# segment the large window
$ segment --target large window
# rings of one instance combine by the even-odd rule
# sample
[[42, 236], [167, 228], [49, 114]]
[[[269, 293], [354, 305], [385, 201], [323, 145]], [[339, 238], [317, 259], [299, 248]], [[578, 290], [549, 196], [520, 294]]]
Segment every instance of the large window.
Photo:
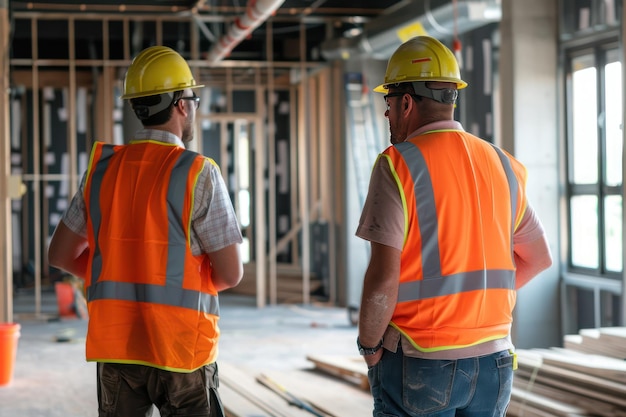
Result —
[[568, 147], [568, 176], [570, 249], [568, 262], [570, 271], [591, 275], [620, 279], [623, 267], [622, 248], [622, 99], [621, 67], [617, 46], [612, 47], [598, 47], [571, 53], [569, 59], [568, 90], [569, 94], [568, 107], [569, 122]]

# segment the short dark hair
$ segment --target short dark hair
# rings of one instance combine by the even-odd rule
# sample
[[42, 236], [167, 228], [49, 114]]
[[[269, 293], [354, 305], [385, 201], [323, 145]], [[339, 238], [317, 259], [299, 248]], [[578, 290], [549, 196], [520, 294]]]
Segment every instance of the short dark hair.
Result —
[[[184, 90], [179, 90], [172, 93], [174, 95], [166, 94], [161, 94], [135, 98], [130, 100], [131, 105], [136, 115], [144, 126], [153, 126], [163, 124], [170, 120], [173, 106], [172, 105], [178, 98], [182, 97]], [[165, 100], [170, 100], [166, 107], [156, 113], [152, 114], [151, 115], [150, 108], [161, 104]]]

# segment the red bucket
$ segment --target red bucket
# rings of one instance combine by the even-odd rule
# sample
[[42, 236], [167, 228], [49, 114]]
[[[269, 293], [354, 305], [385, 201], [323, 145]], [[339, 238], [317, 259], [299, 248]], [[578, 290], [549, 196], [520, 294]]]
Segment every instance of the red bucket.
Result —
[[18, 340], [20, 336], [20, 324], [16, 323], [0, 323], [0, 386], [10, 385], [13, 379], [14, 367], [16, 359], [17, 353]]
[[59, 314], [62, 317], [69, 317], [76, 316], [75, 303], [74, 287], [72, 284], [65, 282], [56, 282], [55, 285], [55, 291], [56, 295]]

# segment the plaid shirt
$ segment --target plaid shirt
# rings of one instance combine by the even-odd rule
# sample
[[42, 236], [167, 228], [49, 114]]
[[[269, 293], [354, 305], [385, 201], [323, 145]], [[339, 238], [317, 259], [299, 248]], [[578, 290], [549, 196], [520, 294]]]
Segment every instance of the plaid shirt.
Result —
[[[214, 252], [236, 243], [242, 243], [242, 237], [237, 218], [224, 181], [218, 167], [206, 160], [202, 171], [199, 176], [194, 194], [194, 203], [191, 226], [191, 248], [194, 256]], [[84, 197], [85, 172], [82, 178], [79, 189], [73, 198], [62, 219], [66, 226], [79, 235], [86, 237], [87, 233], [86, 208]], [[152, 140], [184, 146], [180, 138], [171, 133], [159, 130], [143, 129], [136, 133], [134, 140]]]

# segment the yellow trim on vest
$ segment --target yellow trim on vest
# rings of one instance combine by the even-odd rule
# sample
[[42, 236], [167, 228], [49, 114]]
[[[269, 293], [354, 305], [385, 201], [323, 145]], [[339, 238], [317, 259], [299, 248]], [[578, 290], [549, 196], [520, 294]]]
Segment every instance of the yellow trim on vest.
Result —
[[406, 199], [402, 183], [397, 172], [396, 171], [390, 156], [386, 154], [379, 154], [377, 160], [382, 157], [386, 159], [390, 169], [391, 173], [395, 180], [398, 187], [402, 203], [404, 215], [404, 231], [403, 248], [408, 238], [408, 231], [409, 227], [408, 225], [409, 219]]
[[183, 373], [191, 373], [205, 366], [211, 363], [207, 363], [202, 365], [194, 369], [174, 368], [175, 367], [158, 366], [152, 363], [144, 361], [122, 360], [100, 359], [87, 359], [87, 362], [96, 362], [116, 364], [120, 364], [141, 365], [159, 369], [172, 372]]
[[89, 161], [87, 169], [86, 176], [89, 177], [92, 169], [93, 167], [93, 162], [95, 154], [97, 149], [101, 149], [101, 147], [95, 146], [93, 146], [90, 153]]
[[487, 342], [495, 340], [502, 339], [508, 336], [508, 334], [496, 335], [477, 340], [476, 342], [470, 344], [462, 345], [442, 346], [430, 348], [425, 348], [420, 346], [405, 332], [398, 326], [394, 323], [390, 321], [390, 325], [400, 332], [405, 339], [410, 342], [413, 347], [419, 351], [427, 353], [448, 350], [458, 349], [465, 348], [481, 344]]
[[212, 165], [216, 167], [221, 174], [221, 170], [219, 166], [213, 159], [209, 157], [205, 157], [205, 159], [209, 161]]

